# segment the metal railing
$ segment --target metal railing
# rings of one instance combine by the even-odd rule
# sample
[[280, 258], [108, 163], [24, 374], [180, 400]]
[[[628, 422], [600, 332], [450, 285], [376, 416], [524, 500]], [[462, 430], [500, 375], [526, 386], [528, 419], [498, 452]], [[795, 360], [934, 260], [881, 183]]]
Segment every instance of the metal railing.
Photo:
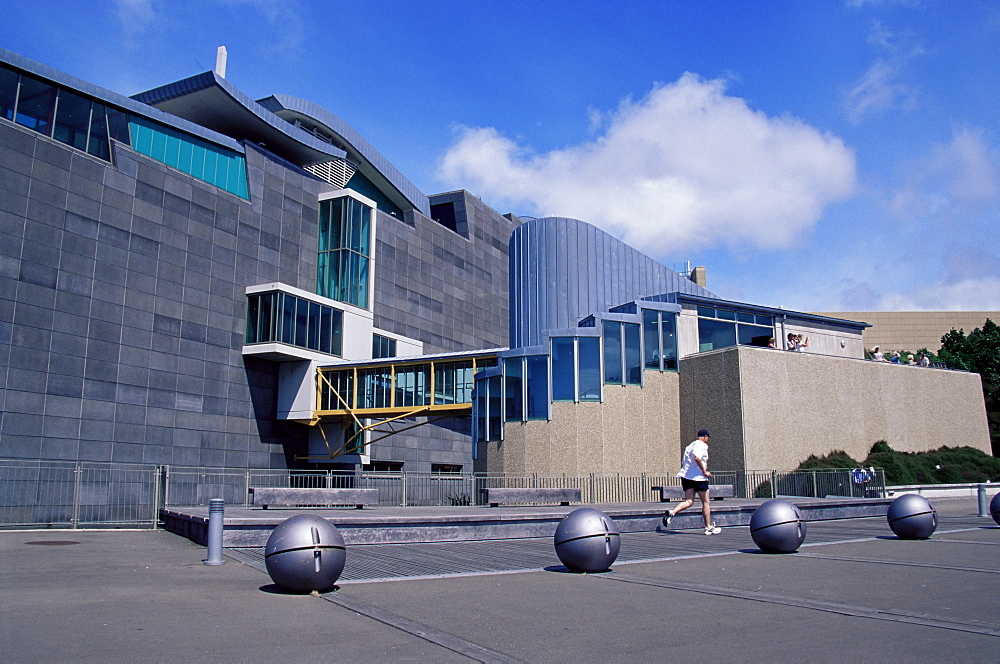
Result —
[[160, 467], [140, 464], [14, 460], [0, 460], [0, 526], [96, 527], [101, 526], [155, 527], [158, 517], [158, 507], [162, 502], [162, 476]]
[[[483, 488], [580, 488], [583, 503], [599, 504], [659, 501], [655, 487], [680, 485], [679, 477], [652, 474], [524, 475], [491, 476], [482, 474], [370, 473], [345, 471], [238, 469], [79, 462], [0, 460], [0, 527], [156, 527], [161, 508], [207, 506], [211, 498], [222, 498], [227, 505], [250, 507], [249, 489], [253, 487], [315, 487], [378, 488], [380, 506], [455, 506], [484, 504]], [[866, 483], [853, 482], [850, 469], [822, 469], [818, 470], [715, 472], [712, 483], [733, 485], [736, 498], [811, 497], [840, 496], [855, 497], [885, 497], [884, 471], [877, 468]]]

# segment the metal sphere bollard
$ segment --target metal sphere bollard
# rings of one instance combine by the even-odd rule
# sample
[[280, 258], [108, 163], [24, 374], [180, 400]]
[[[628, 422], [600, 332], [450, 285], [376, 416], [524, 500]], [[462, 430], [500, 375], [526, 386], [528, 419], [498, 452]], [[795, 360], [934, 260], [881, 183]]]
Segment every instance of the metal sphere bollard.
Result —
[[750, 520], [750, 530], [753, 541], [763, 551], [769, 553], [794, 553], [804, 541], [806, 534], [806, 524], [803, 516], [798, 507], [786, 501], [778, 500], [769, 500], [760, 505], [754, 512]]
[[555, 550], [561, 562], [570, 570], [576, 572], [599, 572], [608, 570], [620, 553], [621, 539], [620, 534], [613, 520], [601, 511], [591, 508], [580, 508], [567, 515], [558, 525], [554, 538]]
[[290, 591], [303, 592], [326, 589], [332, 587], [344, 569], [346, 558], [346, 549], [344, 541], [337, 528], [324, 519], [313, 515], [298, 515], [285, 520], [274, 529], [268, 539], [265, 548], [265, 566], [270, 577], [278, 585]]
[[990, 503], [990, 513], [994, 521], [1000, 526], [1000, 493], [996, 493], [993, 497]]
[[928, 539], [937, 527], [937, 517], [935, 509], [927, 499], [917, 494], [903, 494], [894, 499], [890, 505], [887, 514], [887, 521], [893, 532], [901, 539]]

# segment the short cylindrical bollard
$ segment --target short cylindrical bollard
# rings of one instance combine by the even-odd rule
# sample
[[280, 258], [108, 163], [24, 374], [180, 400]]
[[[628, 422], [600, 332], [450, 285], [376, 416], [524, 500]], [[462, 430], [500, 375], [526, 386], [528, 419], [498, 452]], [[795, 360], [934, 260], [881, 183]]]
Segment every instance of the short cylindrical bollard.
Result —
[[206, 565], [221, 565], [225, 563], [222, 553], [224, 510], [224, 500], [220, 498], [209, 499], [208, 550], [208, 558], [202, 562]]
[[988, 501], [986, 493], [986, 488], [984, 484], [979, 484], [977, 488], [978, 507], [979, 511], [978, 517], [989, 517], [990, 515], [988, 507]]

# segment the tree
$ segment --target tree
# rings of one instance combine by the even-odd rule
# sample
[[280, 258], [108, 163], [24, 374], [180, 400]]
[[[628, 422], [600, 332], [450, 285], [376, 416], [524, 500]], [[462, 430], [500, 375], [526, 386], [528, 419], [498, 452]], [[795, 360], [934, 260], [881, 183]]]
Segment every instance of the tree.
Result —
[[967, 337], [961, 329], [957, 331], [953, 329], [942, 337], [942, 346], [938, 353], [939, 359], [947, 364], [949, 368], [965, 370], [977, 373], [981, 376], [992, 447], [994, 456], [1000, 456], [1000, 326], [988, 318], [983, 327], [974, 329]]

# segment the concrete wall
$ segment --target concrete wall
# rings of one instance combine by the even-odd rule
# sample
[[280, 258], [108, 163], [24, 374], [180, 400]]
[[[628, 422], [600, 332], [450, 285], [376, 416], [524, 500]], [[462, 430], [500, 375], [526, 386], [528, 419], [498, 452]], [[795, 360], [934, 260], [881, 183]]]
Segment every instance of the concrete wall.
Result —
[[506, 424], [504, 442], [481, 443], [477, 469], [492, 473], [558, 475], [612, 474], [674, 474], [678, 470], [681, 451], [678, 412], [679, 381], [676, 373], [647, 371], [644, 376], [645, 386], [604, 386], [604, 403], [553, 403], [551, 420]]
[[925, 451], [945, 446], [969, 445], [990, 453], [986, 416], [979, 375], [842, 358], [740, 347], [694, 356], [681, 361], [681, 425], [684, 430], [705, 426], [712, 432], [711, 453], [715, 469], [792, 469], [811, 454], [823, 455], [835, 450], [843, 450], [857, 459], [865, 458], [874, 442], [885, 440], [898, 451]]

